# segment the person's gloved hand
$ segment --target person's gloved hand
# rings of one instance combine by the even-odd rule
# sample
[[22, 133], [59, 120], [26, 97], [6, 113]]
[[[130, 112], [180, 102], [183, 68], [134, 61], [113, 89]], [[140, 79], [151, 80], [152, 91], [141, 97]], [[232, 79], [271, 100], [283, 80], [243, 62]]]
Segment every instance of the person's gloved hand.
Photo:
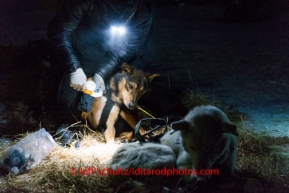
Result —
[[103, 91], [105, 90], [105, 86], [103, 78], [98, 74], [96, 72], [93, 77], [93, 79], [96, 85], [95, 91], [93, 92], [99, 93], [97, 92]]
[[94, 97], [99, 97], [103, 95], [103, 91], [105, 88], [103, 78], [98, 74], [96, 74], [92, 77], [94, 78], [89, 78], [84, 84], [82, 88], [85, 94], [83, 95], [82, 96], [80, 101], [78, 105], [78, 110], [81, 111], [85, 112], [89, 112], [92, 106], [94, 99]]
[[89, 78], [83, 86], [83, 90], [87, 90], [92, 91], [94, 92], [96, 89], [96, 84], [92, 78]]
[[70, 86], [78, 91], [82, 90], [83, 86], [85, 83], [87, 79], [86, 75], [85, 74], [82, 69], [83, 68], [78, 68], [76, 71], [70, 74]]

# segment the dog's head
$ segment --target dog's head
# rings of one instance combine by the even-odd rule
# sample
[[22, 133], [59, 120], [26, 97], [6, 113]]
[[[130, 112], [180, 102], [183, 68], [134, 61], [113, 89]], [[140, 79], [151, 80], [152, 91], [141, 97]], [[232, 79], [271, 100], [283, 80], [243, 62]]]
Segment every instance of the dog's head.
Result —
[[172, 128], [181, 132], [182, 141], [184, 149], [189, 153], [194, 165], [196, 169], [210, 169], [216, 160], [220, 157], [222, 153], [222, 149], [226, 149], [229, 143], [226, 137], [228, 134], [235, 139], [238, 134], [237, 131], [237, 127], [229, 122], [229, 120], [223, 111], [215, 107], [211, 106], [198, 106], [191, 110], [182, 120], [172, 123]]
[[121, 72], [116, 74], [115, 75], [110, 81], [110, 86], [112, 93], [112, 100], [118, 104], [120, 105], [124, 104], [127, 108], [132, 109], [133, 109], [137, 106], [137, 102], [140, 97], [147, 91], [149, 90], [149, 83], [157, 76], [159, 76], [159, 74], [155, 74], [145, 73], [141, 70], [140, 69], [136, 69], [128, 64], [127, 63], [123, 63], [120, 68], [121, 68]]

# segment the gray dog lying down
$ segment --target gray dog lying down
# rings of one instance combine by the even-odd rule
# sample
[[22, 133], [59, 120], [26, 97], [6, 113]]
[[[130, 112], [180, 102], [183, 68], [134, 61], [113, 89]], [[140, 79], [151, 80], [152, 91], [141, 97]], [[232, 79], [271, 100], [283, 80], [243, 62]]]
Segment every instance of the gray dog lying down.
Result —
[[[172, 128], [175, 132], [167, 132], [161, 139], [161, 144], [146, 143], [142, 145], [136, 143], [126, 144], [119, 148], [113, 156], [110, 162], [110, 168], [114, 170], [118, 168], [131, 170], [131, 168], [138, 169], [136, 168], [153, 169], [175, 168], [180, 171], [185, 169], [198, 172], [202, 170], [213, 169], [218, 171], [218, 175], [214, 175], [214, 181], [218, 183], [218, 188], [225, 189], [235, 190], [246, 192], [261, 192], [263, 189], [258, 180], [237, 177], [234, 173], [234, 169], [236, 160], [236, 153], [237, 143], [236, 136], [238, 136], [236, 126], [230, 123], [224, 112], [217, 108], [212, 106], [198, 106], [191, 110], [182, 120], [172, 123]], [[183, 180], [189, 184], [189, 189], [194, 189], [202, 184], [206, 184], [212, 175], [199, 175], [187, 173], [182, 176]], [[154, 178], [161, 178], [165, 174], [158, 175], [156, 172]], [[143, 176], [148, 178], [150, 176]]]

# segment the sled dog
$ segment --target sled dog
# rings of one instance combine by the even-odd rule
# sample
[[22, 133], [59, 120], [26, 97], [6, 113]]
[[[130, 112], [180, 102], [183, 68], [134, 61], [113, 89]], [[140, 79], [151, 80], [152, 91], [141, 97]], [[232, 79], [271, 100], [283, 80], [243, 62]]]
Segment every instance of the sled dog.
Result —
[[[234, 173], [236, 159], [237, 143], [237, 127], [231, 123], [225, 113], [216, 107], [207, 105], [208, 106], [198, 106], [189, 111], [187, 115], [182, 120], [174, 122], [171, 125], [172, 131], [167, 132], [160, 140], [162, 144], [157, 144], [156, 148], [161, 152], [160, 147], [162, 145], [164, 149], [170, 147], [175, 157], [175, 167], [179, 170], [185, 170], [183, 169], [198, 171], [210, 169], [218, 170], [218, 174], [213, 177], [210, 175], [196, 175], [196, 172], [192, 175], [183, 175], [183, 180], [188, 183], [191, 190], [197, 187], [202, 186], [208, 182], [211, 182], [211, 177], [212, 177], [220, 189], [236, 190], [237, 189], [243, 192], [260, 192], [263, 190], [262, 186], [258, 180], [238, 177]], [[166, 162], [158, 162], [154, 160], [165, 160], [161, 158], [161, 154], [155, 158], [145, 159], [145, 153], [144, 149], [148, 146], [147, 151], [152, 151], [153, 146], [149, 144], [138, 145], [138, 146], [128, 144], [119, 148], [111, 159], [111, 167], [116, 169], [116, 166], [124, 168], [132, 167], [136, 168], [144, 165], [152, 169], [156, 164], [159, 168], [161, 164], [163, 168], [171, 166], [171, 159]], [[120, 161], [119, 156], [120, 152], [122, 155], [122, 161]]]
[[[110, 78], [109, 83], [106, 87], [106, 91], [105, 95], [100, 97], [96, 97], [93, 102], [91, 109], [88, 113], [82, 112], [82, 118], [86, 119], [94, 128], [102, 131], [104, 130], [105, 139], [107, 143], [112, 143], [114, 142], [116, 130], [115, 129], [115, 124], [117, 120], [119, 115], [133, 128], [136, 126], [138, 120], [136, 118], [131, 111], [136, 108], [138, 100], [145, 92], [149, 90], [149, 84], [154, 77], [158, 76], [158, 74], [145, 73], [141, 70], [133, 67], [126, 63], [121, 64], [121, 71], [117, 73], [112, 77]], [[105, 107], [110, 102], [111, 106], [106, 114], [108, 115], [103, 122], [103, 125], [101, 122], [101, 118], [103, 114]], [[126, 139], [131, 140], [132, 136], [132, 132], [124, 132], [119, 136]]]

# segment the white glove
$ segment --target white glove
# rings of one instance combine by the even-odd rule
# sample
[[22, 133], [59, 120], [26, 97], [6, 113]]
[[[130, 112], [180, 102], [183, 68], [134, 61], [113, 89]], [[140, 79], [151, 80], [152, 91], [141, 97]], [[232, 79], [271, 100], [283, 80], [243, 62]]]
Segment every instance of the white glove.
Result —
[[103, 78], [98, 74], [96, 72], [93, 77], [93, 79], [96, 85], [95, 91], [96, 93], [101, 92], [105, 90], [105, 86]]
[[87, 79], [87, 78], [82, 68], [78, 68], [76, 71], [70, 74], [70, 86], [79, 91], [82, 90], [83, 86], [85, 83]]
[[103, 96], [103, 90], [98, 88], [97, 90], [96, 87], [97, 86], [93, 79], [91, 78], [90, 77], [84, 85], [83, 88], [83, 92], [86, 94], [88, 94], [93, 97], [98, 97]]

